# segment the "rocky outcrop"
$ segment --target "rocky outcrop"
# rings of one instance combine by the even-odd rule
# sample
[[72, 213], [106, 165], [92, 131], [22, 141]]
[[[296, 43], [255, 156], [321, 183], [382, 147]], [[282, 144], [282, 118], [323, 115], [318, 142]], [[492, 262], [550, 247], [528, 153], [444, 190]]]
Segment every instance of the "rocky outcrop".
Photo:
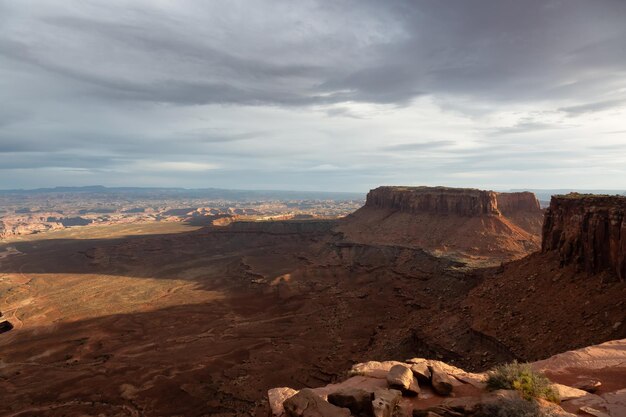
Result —
[[503, 215], [508, 216], [518, 212], [540, 212], [541, 209], [539, 201], [533, 192], [514, 192], [512, 193], [496, 193], [497, 208]]
[[371, 207], [396, 210], [411, 213], [453, 214], [471, 217], [485, 215], [499, 215], [496, 193], [475, 189], [440, 187], [410, 187], [382, 186], [370, 191], [367, 196], [365, 207]]
[[[373, 417], [456, 417], [537, 416], [572, 417], [583, 415], [618, 417], [626, 415], [626, 390], [623, 377], [626, 366], [626, 338], [561, 354], [529, 365], [533, 370], [545, 375], [552, 381], [551, 388], [558, 393], [560, 404], [551, 403], [543, 399], [525, 400], [519, 390], [490, 390], [486, 382], [489, 373], [470, 373], [444, 362], [415, 357], [406, 361], [367, 362], [354, 365], [349, 373], [350, 377], [342, 382], [318, 388], [302, 390], [303, 395], [293, 394], [295, 400], [285, 402], [285, 409], [271, 401], [277, 394], [285, 392], [285, 387], [269, 390], [271, 416], [291, 416], [288, 411], [293, 403], [302, 403], [302, 397], [314, 399], [315, 408], [324, 408], [321, 402], [326, 401], [331, 405], [348, 408], [354, 416]], [[410, 396], [394, 389], [396, 382], [394, 378], [402, 367], [402, 374], [409, 368], [422, 374], [427, 369], [434, 371], [430, 380], [419, 379], [422, 390], [418, 396]], [[596, 394], [572, 387], [578, 384], [585, 375], [594, 375]], [[434, 384], [441, 380], [446, 380], [452, 392], [439, 393]]]
[[304, 389], [286, 400], [283, 404], [284, 409], [288, 417], [351, 417], [349, 409], [335, 406], [331, 404], [310, 389]]
[[626, 197], [620, 196], [605, 196], [570, 194], [553, 197], [544, 217], [542, 252], [558, 251], [561, 265], [575, 264], [585, 271], [593, 274], [605, 271], [610, 271], [616, 274], [620, 280], [626, 280]]
[[370, 191], [367, 196], [365, 207], [385, 208], [413, 213], [419, 213], [423, 212], [446, 215], [451, 214], [470, 217], [485, 215], [508, 215], [518, 212], [534, 212], [541, 211], [539, 201], [532, 192], [526, 192], [504, 193], [466, 188], [432, 187], [421, 186], [417, 187], [383, 186]]
[[539, 249], [543, 213], [533, 193], [503, 193], [473, 189], [438, 187], [398, 187], [384, 186], [371, 190], [363, 207], [340, 221], [335, 231], [342, 233], [346, 241], [366, 244], [393, 245], [423, 249], [437, 256], [444, 256], [476, 266], [495, 265], [525, 256]]

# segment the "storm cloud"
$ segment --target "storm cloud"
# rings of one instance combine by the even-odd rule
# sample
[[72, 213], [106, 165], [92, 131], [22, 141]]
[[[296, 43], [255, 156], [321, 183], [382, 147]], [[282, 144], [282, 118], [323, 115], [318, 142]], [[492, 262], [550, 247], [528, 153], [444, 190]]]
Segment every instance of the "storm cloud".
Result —
[[626, 156], [610, 150], [623, 148], [626, 112], [626, 2], [614, 0], [573, 0], [385, 1], [364, 0], [316, 1], [156, 1], [0, 0], [0, 188], [95, 184], [251, 188], [364, 190], [380, 184], [439, 184], [493, 188], [624, 188], [626, 175]]

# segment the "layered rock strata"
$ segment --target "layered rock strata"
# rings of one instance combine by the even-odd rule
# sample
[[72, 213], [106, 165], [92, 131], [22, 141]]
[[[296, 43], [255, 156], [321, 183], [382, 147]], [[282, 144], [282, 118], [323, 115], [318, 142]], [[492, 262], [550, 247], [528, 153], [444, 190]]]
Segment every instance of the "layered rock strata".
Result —
[[576, 265], [586, 272], [593, 274], [609, 270], [615, 273], [620, 280], [626, 280], [626, 197], [620, 196], [605, 196], [570, 194], [552, 197], [550, 205], [546, 212], [543, 230], [542, 252], [558, 251], [561, 266], [572, 264]]
[[473, 189], [438, 187], [399, 187], [383, 186], [370, 191], [364, 206], [340, 222], [336, 230], [344, 235], [347, 241], [358, 243], [397, 245], [423, 249], [439, 256], [447, 256], [477, 266], [495, 265], [510, 260], [520, 258], [540, 248], [540, 238], [543, 213], [533, 193], [503, 193]]
[[485, 215], [507, 215], [520, 211], [536, 212], [541, 210], [539, 202], [533, 193], [527, 192], [504, 193], [467, 188], [429, 187], [423, 186], [417, 187], [383, 186], [372, 190], [368, 193], [365, 207], [371, 207], [389, 209], [412, 213], [452, 214], [469, 217]]
[[495, 192], [471, 189], [440, 187], [401, 187], [383, 186], [372, 190], [368, 193], [365, 207], [370, 207], [396, 210], [411, 213], [417, 213], [424, 212], [438, 214], [453, 214], [470, 217], [491, 214], [496, 215], [500, 214], [497, 208], [497, 201]]

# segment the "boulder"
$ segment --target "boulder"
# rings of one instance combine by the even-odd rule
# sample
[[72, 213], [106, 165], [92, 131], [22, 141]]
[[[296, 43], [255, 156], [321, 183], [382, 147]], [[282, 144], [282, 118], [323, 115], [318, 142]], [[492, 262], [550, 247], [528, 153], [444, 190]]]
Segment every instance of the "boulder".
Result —
[[378, 378], [385, 379], [390, 369], [395, 365], [406, 365], [401, 362], [395, 361], [385, 361], [381, 362], [373, 361], [368, 362], [360, 363], [353, 365], [349, 373], [350, 377], [356, 375], [369, 377], [374, 378]]
[[453, 387], [454, 382], [450, 376], [438, 367], [434, 366], [435, 367], [431, 367], [431, 375], [432, 373], [431, 384], [433, 389], [437, 394], [446, 396], [451, 394]]
[[270, 409], [272, 414], [270, 415], [277, 417], [284, 415], [285, 411], [283, 405], [286, 399], [290, 398], [298, 392], [292, 388], [284, 387], [279, 388], [273, 388], [268, 391], [268, 398]]
[[417, 363], [411, 364], [410, 368], [416, 378], [420, 384], [426, 385], [430, 384], [432, 374], [426, 362]]
[[296, 394], [286, 400], [283, 404], [287, 417], [350, 417], [351, 415], [350, 410], [346, 408], [341, 408], [331, 404], [316, 394], [315, 394], [313, 390], [307, 388], [300, 391]]
[[393, 365], [387, 375], [387, 381], [390, 388], [399, 389], [403, 394], [413, 396], [418, 395], [420, 390], [418, 383], [411, 370], [406, 365]]
[[450, 398], [446, 399], [442, 402], [442, 406], [446, 407], [454, 411], [461, 412], [466, 414], [470, 414], [474, 413], [478, 410], [480, 402], [479, 398], [473, 397], [460, 397], [458, 398]]
[[360, 416], [372, 416], [372, 402], [374, 399], [374, 395], [372, 391], [356, 388], [343, 388], [328, 395], [328, 402], [338, 407], [349, 409], [353, 415]]
[[378, 389], [374, 391], [374, 399], [372, 402], [372, 409], [374, 417], [392, 417], [394, 410], [398, 404], [400, 400], [402, 395], [400, 391], [392, 389]]
[[587, 414], [597, 417], [611, 417], [610, 415], [606, 413], [591, 407], [584, 406], [580, 408], [580, 412], [581, 411]]
[[595, 393], [601, 386], [602, 385], [600, 381], [591, 379], [592, 380], [584, 380], [572, 385], [574, 389], [575, 388], [591, 393]]
[[552, 384], [552, 387], [556, 392], [561, 401], [565, 401], [569, 400], [588, 396], [589, 394], [588, 392], [583, 390], [564, 385], [554, 383], [556, 384]]

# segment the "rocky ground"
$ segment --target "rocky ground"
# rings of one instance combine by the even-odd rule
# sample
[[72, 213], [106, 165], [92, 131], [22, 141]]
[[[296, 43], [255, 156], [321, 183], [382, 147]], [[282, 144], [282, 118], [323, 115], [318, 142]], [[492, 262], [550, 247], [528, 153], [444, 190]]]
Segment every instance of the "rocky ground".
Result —
[[103, 227], [97, 236], [75, 228], [73, 234], [3, 244], [0, 253], [0, 308], [13, 329], [0, 335], [0, 416], [44, 415], [53, 416], [104, 415], [267, 416], [266, 391], [272, 387], [287, 386], [297, 389], [322, 386], [345, 378], [344, 371], [357, 363], [417, 357], [431, 358], [478, 373], [500, 362], [541, 359], [556, 353], [624, 336], [624, 283], [611, 268], [590, 275], [576, 263], [564, 264], [556, 248], [499, 267], [477, 270], [449, 258], [437, 257], [412, 245], [354, 241], [332, 222], [323, 221], [237, 222], [228, 226], [168, 231], [150, 226]]
[[535, 371], [546, 374], [552, 382], [552, 388], [559, 398], [556, 404], [540, 399], [536, 402], [522, 397], [518, 390], [488, 390], [486, 382], [488, 373], [472, 373], [440, 361], [417, 358], [409, 359], [403, 362], [394, 361], [358, 363], [352, 366], [348, 378], [340, 382], [312, 389], [295, 390], [289, 387], [273, 388], [268, 391], [268, 399], [273, 417], [332, 417], [336, 416], [389, 417], [460, 417], [504, 415], [514, 417], [522, 415], [524, 410], [535, 410], [535, 414], [523, 414], [539, 416], [543, 412], [545, 416], [558, 417], [592, 416], [601, 417], [618, 417], [626, 415], [626, 382], [623, 377], [626, 373], [626, 338], [561, 354], [530, 364]]

